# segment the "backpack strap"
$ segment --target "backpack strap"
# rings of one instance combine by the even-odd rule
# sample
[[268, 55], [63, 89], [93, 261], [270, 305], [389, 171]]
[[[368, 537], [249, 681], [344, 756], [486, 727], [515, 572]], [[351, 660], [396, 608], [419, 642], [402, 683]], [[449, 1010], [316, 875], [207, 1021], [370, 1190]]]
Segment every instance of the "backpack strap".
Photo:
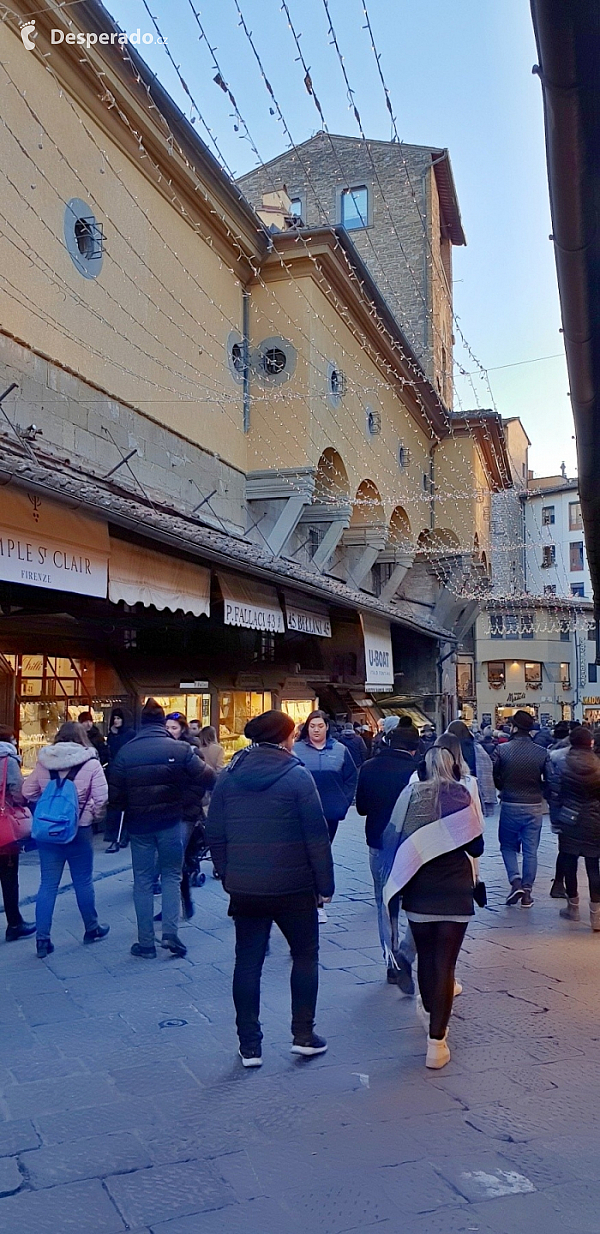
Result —
[[6, 755], [3, 760], [3, 766], [1, 775], [0, 796], [0, 810], [4, 811], [6, 802], [7, 775], [8, 761], [8, 755]]

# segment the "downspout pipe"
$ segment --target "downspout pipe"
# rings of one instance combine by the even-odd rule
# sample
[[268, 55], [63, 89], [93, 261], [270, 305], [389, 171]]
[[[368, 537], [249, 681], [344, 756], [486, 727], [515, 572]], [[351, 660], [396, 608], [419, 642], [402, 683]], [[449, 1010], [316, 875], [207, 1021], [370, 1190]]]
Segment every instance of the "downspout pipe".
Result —
[[243, 361], [243, 430], [245, 434], [249, 433], [251, 420], [250, 414], [251, 408], [250, 385], [250, 290], [244, 286], [242, 290], [242, 339]]

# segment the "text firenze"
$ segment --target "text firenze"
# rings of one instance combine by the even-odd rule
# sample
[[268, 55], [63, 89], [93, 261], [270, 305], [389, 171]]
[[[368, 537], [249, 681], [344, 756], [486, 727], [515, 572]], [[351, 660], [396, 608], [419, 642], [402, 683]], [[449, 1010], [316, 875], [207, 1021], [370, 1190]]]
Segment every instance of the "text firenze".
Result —
[[[91, 559], [64, 549], [49, 549], [45, 546], [3, 536], [0, 536], [0, 557], [42, 567], [54, 566], [55, 569], [82, 575], [91, 575]], [[22, 571], [23, 576], [30, 577], [28, 572]]]

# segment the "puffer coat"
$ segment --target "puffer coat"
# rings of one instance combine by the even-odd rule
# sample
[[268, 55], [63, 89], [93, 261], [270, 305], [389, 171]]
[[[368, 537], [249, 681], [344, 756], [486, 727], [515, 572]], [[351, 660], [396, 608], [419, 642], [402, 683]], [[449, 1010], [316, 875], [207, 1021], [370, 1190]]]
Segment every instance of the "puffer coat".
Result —
[[102, 814], [108, 795], [107, 781], [95, 748], [83, 746], [76, 742], [59, 742], [41, 748], [35, 768], [24, 780], [22, 792], [29, 804], [37, 801], [50, 780], [52, 772], [68, 772], [77, 767], [73, 780], [78, 796], [80, 810], [79, 827], [90, 826], [94, 820]]
[[321, 800], [324, 814], [328, 822], [339, 821], [345, 817], [354, 798], [358, 774], [356, 766], [347, 748], [340, 742], [328, 737], [324, 748], [319, 749], [306, 740], [300, 740], [294, 744], [293, 752], [312, 775]]
[[570, 749], [562, 762], [557, 764], [559, 781], [556, 786], [557, 804], [579, 812], [576, 825], [562, 825], [558, 817], [555, 825], [560, 831], [560, 845], [561, 851], [585, 857], [600, 857], [600, 758], [590, 749]]

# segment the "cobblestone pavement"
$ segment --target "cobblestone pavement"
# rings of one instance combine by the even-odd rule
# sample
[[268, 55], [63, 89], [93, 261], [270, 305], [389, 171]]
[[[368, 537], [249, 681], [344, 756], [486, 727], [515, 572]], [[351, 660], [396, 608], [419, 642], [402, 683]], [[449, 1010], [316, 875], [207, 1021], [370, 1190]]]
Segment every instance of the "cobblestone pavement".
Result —
[[[555, 841], [545, 830], [535, 906], [530, 910], [504, 908], [505, 878], [495, 851], [495, 822], [489, 820], [489, 854], [482, 862], [491, 902], [470, 927], [458, 967], [465, 991], [455, 1005], [450, 1034], [453, 1061], [439, 1074], [424, 1069], [424, 1038], [411, 1001], [384, 983], [361, 821], [351, 814], [335, 842], [338, 891], [322, 933], [319, 1028], [329, 1039], [328, 1054], [308, 1061], [289, 1055], [289, 959], [283, 939], [275, 930], [263, 980], [264, 1067], [244, 1072], [237, 1057], [230, 990], [234, 935], [221, 886], [210, 878], [195, 892], [196, 916], [180, 930], [189, 948], [186, 960], [135, 961], [128, 953], [134, 937], [130, 870], [103, 877], [102, 872], [127, 865], [127, 854], [98, 860], [97, 894], [101, 917], [112, 925], [109, 939], [85, 949], [73, 893], [59, 897], [53, 933], [56, 953], [41, 963], [30, 940], [0, 947], [0, 1234], [260, 1234], [341, 1234], [375, 1228], [383, 1234], [518, 1234], [520, 1230], [596, 1234], [600, 1201], [597, 1142], [600, 1119], [599, 935], [593, 936], [583, 914], [579, 926], [561, 921], [548, 893]], [[34, 855], [27, 856], [21, 884], [26, 898], [37, 878]]]

